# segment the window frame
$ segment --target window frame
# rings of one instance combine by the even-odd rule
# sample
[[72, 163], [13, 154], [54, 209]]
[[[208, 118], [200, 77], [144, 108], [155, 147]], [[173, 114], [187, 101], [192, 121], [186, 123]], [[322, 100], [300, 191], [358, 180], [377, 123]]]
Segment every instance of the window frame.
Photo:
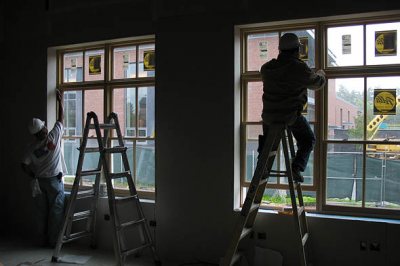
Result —
[[[116, 41], [109, 41], [101, 44], [89, 45], [76, 45], [72, 48], [64, 48], [56, 50], [56, 55], [57, 61], [56, 66], [57, 70], [56, 75], [56, 88], [62, 92], [73, 91], [82, 91], [82, 131], [80, 136], [63, 136], [63, 141], [68, 140], [74, 141], [78, 139], [80, 145], [82, 141], [82, 137], [86, 116], [84, 108], [84, 92], [90, 90], [101, 89], [103, 92], [103, 117], [99, 118], [104, 120], [113, 109], [113, 90], [119, 88], [138, 87], [152, 87], [156, 90], [155, 75], [147, 77], [138, 77], [138, 67], [136, 67], [136, 76], [133, 78], [128, 78], [114, 79], [114, 63], [113, 52], [115, 48], [127, 46], [136, 46], [136, 62], [139, 62], [139, 48], [141, 45], [152, 44], [155, 50], [155, 36], [147, 36], [140, 38], [136, 38], [132, 40]], [[99, 50], [102, 49], [104, 52], [104, 59], [103, 80], [85, 81], [85, 69], [86, 51]], [[65, 72], [63, 67], [64, 63], [64, 53], [82, 52], [83, 59], [82, 66], [83, 77], [81, 82], [64, 82], [64, 76]], [[124, 133], [123, 141], [131, 141], [136, 148], [137, 142], [150, 140], [156, 142], [155, 133], [153, 136], [139, 137], [141, 136], [127, 137]], [[138, 195], [142, 198], [155, 200], [155, 186], [154, 191], [141, 190], [137, 189]], [[124, 196], [129, 194], [129, 190], [116, 188], [116, 195]], [[135, 182], [136, 179], [136, 170], [135, 166], [131, 166], [132, 177]], [[112, 131], [108, 140], [109, 144], [117, 139]], [[67, 189], [72, 189], [72, 184], [64, 184]], [[111, 166], [111, 160], [108, 160], [109, 166]], [[102, 179], [100, 183], [106, 183]], [[125, 121], [120, 121], [120, 123], [125, 123]], [[136, 158], [132, 158], [136, 163]], [[76, 177], [74, 172], [73, 177]], [[81, 186], [83, 184], [81, 179]]]

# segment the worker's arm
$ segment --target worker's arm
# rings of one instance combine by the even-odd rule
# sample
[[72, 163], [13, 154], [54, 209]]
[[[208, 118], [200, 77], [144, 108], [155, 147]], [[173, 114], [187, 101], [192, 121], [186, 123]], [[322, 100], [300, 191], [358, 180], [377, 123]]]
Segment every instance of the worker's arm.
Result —
[[305, 86], [309, 89], [314, 90], [318, 90], [322, 88], [325, 85], [326, 81], [325, 73], [323, 70], [319, 70], [315, 72], [309, 68], [305, 63], [304, 65], [304, 77], [303, 75], [304, 80], [303, 81]]
[[57, 121], [61, 122], [63, 125], [64, 121], [64, 114], [63, 99], [63, 95], [61, 91], [57, 89], [56, 91], [56, 95], [58, 104], [58, 114]]
[[35, 178], [35, 176], [29, 165], [25, 164], [26, 163], [21, 163], [21, 167], [24, 172], [29, 176], [33, 178]]

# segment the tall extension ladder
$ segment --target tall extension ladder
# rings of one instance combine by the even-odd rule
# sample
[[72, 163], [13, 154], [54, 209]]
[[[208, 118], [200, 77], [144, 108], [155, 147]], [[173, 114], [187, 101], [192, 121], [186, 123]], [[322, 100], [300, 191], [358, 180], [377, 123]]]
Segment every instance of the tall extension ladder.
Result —
[[[230, 246], [220, 264], [222, 266], [228, 266], [233, 265], [241, 259], [245, 250], [244, 239], [251, 235], [258, 210], [260, 206], [266, 185], [270, 176], [287, 176], [289, 186], [292, 205], [295, 228], [298, 233], [298, 245], [300, 257], [300, 266], [307, 266], [307, 256], [305, 248], [309, 235], [304, 206], [301, 186], [300, 183], [294, 183], [291, 166], [291, 161], [289, 155], [289, 147], [292, 159], [295, 153], [294, 148], [292, 135], [286, 124], [272, 124], [269, 128], [263, 149], [259, 157], [255, 171], [234, 231]], [[271, 169], [278, 151], [277, 151], [281, 140], [285, 159], [286, 171], [276, 171]], [[295, 187], [297, 191], [297, 196], [299, 203], [297, 207]]]
[[[146, 248], [150, 248], [156, 265], [161, 265], [150, 234], [150, 230], [143, 212], [131, 174], [125, 147], [118, 120], [117, 114], [111, 113], [107, 118], [105, 124], [99, 124], [97, 116], [93, 111], [87, 114], [82, 143], [79, 149], [80, 150], [76, 174], [67, 209], [57, 243], [53, 253], [52, 262], [59, 262], [59, 254], [63, 244], [69, 242], [85, 237], [91, 237], [91, 247], [96, 247], [95, 230], [97, 205], [99, 196], [100, 182], [100, 178], [102, 170], [106, 181], [110, 215], [113, 231], [113, 240], [114, 250], [117, 261], [117, 265], [122, 266], [127, 256], [133, 254], [137, 254]], [[117, 207], [122, 203], [135, 203], [139, 217], [138, 219], [125, 222], [121, 222]], [[133, 226], [138, 226], [142, 245], [138, 247], [128, 249], [125, 244], [124, 230]], [[129, 190], [129, 196], [116, 198], [115, 195], [112, 180], [117, 178], [125, 178], [128, 184]], [[121, 154], [124, 171], [117, 173], [111, 173], [109, 169], [108, 159], [111, 154], [117, 154]], [[91, 170], [82, 170], [84, 159], [86, 153], [99, 153], [98, 168]], [[92, 176], [95, 175], [95, 181], [93, 189], [79, 191], [79, 187], [80, 181], [83, 176]], [[75, 212], [76, 205], [76, 201], [85, 198], [92, 198], [90, 210]], [[83, 219], [87, 219], [85, 230], [77, 233], [71, 233], [72, 223]], [[95, 129], [98, 147], [87, 147], [87, 142], [90, 129]], [[118, 146], [108, 146], [108, 142], [109, 131], [115, 129], [118, 137]], [[101, 129], [104, 129], [104, 136], [101, 135]]]

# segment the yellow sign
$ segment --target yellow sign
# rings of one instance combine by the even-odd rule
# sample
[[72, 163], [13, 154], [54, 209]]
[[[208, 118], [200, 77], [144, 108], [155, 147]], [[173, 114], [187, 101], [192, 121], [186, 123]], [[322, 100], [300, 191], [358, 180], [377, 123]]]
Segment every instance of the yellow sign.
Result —
[[397, 55], [397, 30], [392, 30], [390, 31], [376, 31], [375, 34], [375, 56], [393, 56]]
[[148, 51], [144, 51], [144, 71], [151, 71], [155, 70], [155, 52], [154, 50], [150, 50]]
[[396, 89], [377, 89], [375, 90], [374, 91], [374, 115], [395, 115], [396, 113], [396, 104], [397, 106], [396, 97]]
[[300, 53], [300, 59], [304, 61], [307, 61], [309, 59], [308, 52], [309, 54], [308, 38], [306, 37], [300, 37], [299, 40], [302, 45], [300, 46], [300, 50], [299, 55]]
[[89, 56], [89, 75], [97, 75], [101, 74], [101, 55], [96, 55], [92, 56]]

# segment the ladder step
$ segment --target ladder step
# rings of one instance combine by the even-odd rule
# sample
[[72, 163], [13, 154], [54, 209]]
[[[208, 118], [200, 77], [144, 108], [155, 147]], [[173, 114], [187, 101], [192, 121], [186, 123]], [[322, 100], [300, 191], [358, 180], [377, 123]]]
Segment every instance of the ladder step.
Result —
[[76, 221], [90, 218], [92, 215], [92, 214], [90, 210], [86, 210], [88, 211], [84, 211], [75, 213], [74, 214], [72, 218], [72, 221]]
[[248, 227], [249, 228], [243, 228], [240, 238], [240, 240], [244, 239], [245, 237], [249, 235], [252, 231], [252, 228]]
[[115, 147], [108, 148], [104, 148], [104, 152], [109, 153], [118, 153], [125, 152], [127, 149], [127, 147], [123, 146], [113, 146]]
[[302, 244], [304, 247], [308, 239], [309, 235], [308, 233], [305, 233], [303, 237], [302, 238]]
[[100, 148], [98, 147], [86, 147], [84, 152], [87, 153], [92, 153], [99, 152], [100, 150]]
[[136, 221], [131, 221], [120, 224], [121, 225], [116, 228], [119, 230], [127, 228], [125, 227], [135, 226], [133, 225], [138, 225], [138, 224], [146, 222], [146, 219], [142, 218], [144, 219], [134, 220]]
[[94, 175], [101, 174], [102, 171], [98, 169], [93, 169], [95, 170], [87, 170], [81, 171], [81, 176], [89, 176]]
[[281, 171], [271, 170], [270, 173], [270, 175], [268, 176], [273, 177], [287, 177], [288, 175], [287, 176], [287, 171]]
[[75, 199], [80, 199], [93, 197], [95, 196], [94, 191], [94, 189], [90, 189], [90, 190], [79, 191], [77, 195], [77, 198]]
[[115, 202], [116, 204], [120, 203], [124, 203], [134, 200], [138, 200], [138, 196], [136, 195], [132, 195], [134, 196], [121, 197], [115, 198]]
[[122, 252], [120, 253], [124, 256], [128, 256], [136, 253], [144, 249], [152, 246], [151, 242], [146, 244], [139, 247], [127, 250], [120, 251]]
[[[99, 128], [102, 129], [112, 129], [116, 128], [116, 125], [114, 124], [99, 124]], [[95, 129], [95, 125], [94, 124], [90, 124], [89, 127], [89, 129]]]
[[125, 172], [115, 173], [109, 173], [109, 175], [110, 179], [114, 179], [118, 178], [127, 177], [127, 178], [131, 176], [130, 171], [123, 171]]
[[66, 243], [82, 238], [87, 237], [93, 235], [90, 232], [86, 231], [81, 231], [83, 232], [79, 232], [71, 234], [69, 237], [64, 236], [63, 241], [61, 242]]

